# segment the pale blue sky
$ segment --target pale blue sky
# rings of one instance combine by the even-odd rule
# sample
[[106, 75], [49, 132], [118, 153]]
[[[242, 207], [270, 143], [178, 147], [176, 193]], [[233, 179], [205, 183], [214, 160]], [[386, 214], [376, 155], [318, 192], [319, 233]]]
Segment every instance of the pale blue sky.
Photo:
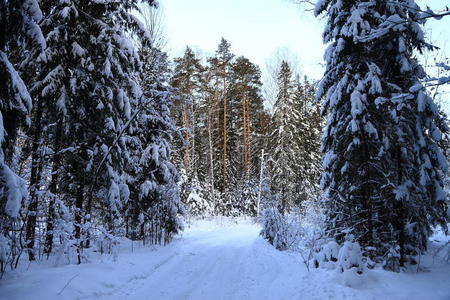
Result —
[[[300, 62], [300, 66], [305, 74], [316, 79], [320, 78], [323, 70], [320, 66], [324, 49], [321, 38], [323, 27], [323, 22], [313, 17], [312, 12], [305, 12], [289, 0], [160, 0], [165, 16], [165, 23], [168, 40], [168, 49], [171, 56], [181, 56], [187, 44], [207, 55], [212, 55], [216, 49], [221, 37], [226, 38], [231, 44], [233, 53], [245, 56], [262, 67], [278, 48], [287, 48], [298, 56]], [[446, 54], [450, 53], [447, 43], [450, 35], [450, 16], [440, 21], [431, 21], [428, 26], [433, 31], [432, 38], [445, 50]], [[450, 4], [448, 0], [420, 0], [418, 5], [426, 5], [438, 9]]]
[[267, 59], [279, 48], [287, 47], [300, 58], [300, 62], [306, 73], [317, 78], [321, 76], [322, 70], [319, 65], [322, 59], [323, 51], [321, 39], [322, 27], [316, 19], [309, 13], [305, 14], [300, 11], [297, 6], [286, 0], [183, 0], [161, 0], [165, 15], [167, 36], [169, 41], [169, 52], [173, 55], [182, 55], [186, 45], [202, 50], [205, 54], [213, 54], [222, 36], [231, 43], [233, 53], [246, 56], [254, 63], [264, 66]]

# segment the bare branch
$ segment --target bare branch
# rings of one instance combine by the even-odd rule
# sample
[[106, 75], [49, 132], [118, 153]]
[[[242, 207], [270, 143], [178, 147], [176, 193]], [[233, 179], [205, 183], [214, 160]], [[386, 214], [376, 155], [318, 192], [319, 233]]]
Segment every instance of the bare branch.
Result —
[[147, 3], [142, 3], [140, 6], [140, 13], [142, 17], [144, 25], [150, 36], [152, 40], [152, 46], [158, 49], [164, 49], [167, 45], [167, 41], [165, 37], [165, 30], [164, 15], [161, 6], [156, 7], [148, 5]]

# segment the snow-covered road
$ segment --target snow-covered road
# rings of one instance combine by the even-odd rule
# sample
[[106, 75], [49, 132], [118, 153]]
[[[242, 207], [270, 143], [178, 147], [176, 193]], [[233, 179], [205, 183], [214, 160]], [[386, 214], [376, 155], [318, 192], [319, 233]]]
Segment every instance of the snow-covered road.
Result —
[[133, 299], [137, 300], [188, 299], [378, 299], [450, 299], [450, 281], [447, 268], [433, 270], [433, 277], [430, 273], [408, 274], [396, 274], [379, 270], [371, 271], [364, 275], [364, 283], [356, 288], [352, 288], [342, 285], [336, 272], [319, 269], [308, 273], [298, 254], [277, 251], [259, 237], [260, 227], [248, 221], [221, 225], [219, 220], [198, 222], [170, 245], [165, 247], [139, 248], [131, 252], [131, 245], [124, 245], [117, 262], [112, 262], [110, 257], [104, 256], [102, 260], [95, 259], [90, 263], [60, 267], [42, 266], [42, 264], [31, 264], [28, 271], [10, 273], [4, 280], [0, 280], [0, 300], [35, 299], [41, 300], [62, 299]]
[[[260, 228], [250, 223], [246, 223], [239, 226], [228, 226], [211, 230], [202, 226], [192, 231], [187, 231], [183, 238], [184, 242], [179, 243], [179, 247], [173, 247], [171, 253], [154, 268], [147, 278], [139, 283], [139, 287], [134, 287], [122, 298], [137, 299], [277, 299], [281, 297], [288, 299], [298, 298], [301, 284], [296, 276], [291, 276], [302, 267], [298, 257], [291, 255], [281, 255], [258, 236]], [[292, 290], [293, 285], [298, 287]]]

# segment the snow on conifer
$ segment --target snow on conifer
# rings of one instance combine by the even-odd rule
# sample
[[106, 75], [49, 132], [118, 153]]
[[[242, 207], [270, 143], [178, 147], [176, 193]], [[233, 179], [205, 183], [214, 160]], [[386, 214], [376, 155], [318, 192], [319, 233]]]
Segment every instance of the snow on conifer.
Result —
[[[24, 181], [10, 169], [16, 144], [17, 134], [20, 126], [30, 126], [29, 113], [32, 107], [32, 102], [28, 88], [25, 84], [20, 72], [13, 63], [13, 59], [24, 56], [24, 64], [33, 64], [38, 56], [46, 46], [38, 23], [43, 17], [37, 1], [33, 0], [22, 0], [20, 1], [3, 1], [1, 5], [0, 22], [1, 26], [0, 35], [0, 159], [0, 272], [4, 271], [8, 263], [12, 263], [20, 253], [18, 248], [21, 242], [18, 236], [14, 233], [19, 225], [15, 222], [19, 215], [19, 211], [28, 194]], [[16, 45], [22, 45], [20, 50], [14, 52]]]
[[318, 3], [315, 10], [316, 15], [325, 13], [328, 21], [323, 37], [324, 43], [330, 43], [325, 53], [327, 68], [318, 90], [317, 97], [323, 100], [322, 112], [328, 115], [323, 137], [322, 151], [326, 154], [323, 163], [324, 171], [321, 182], [327, 198], [326, 209], [328, 234], [342, 242], [346, 232], [351, 231], [362, 247], [373, 247], [377, 250], [371, 256], [379, 261], [385, 258], [384, 254], [394, 245], [400, 249], [399, 264], [402, 266], [409, 262], [414, 262], [414, 256], [425, 251], [432, 226], [447, 224], [445, 197], [442, 176], [447, 170], [447, 162], [438, 145], [441, 135], [435, 124], [439, 112], [433, 101], [419, 85], [425, 74], [414, 54], [433, 47], [426, 42], [420, 25], [425, 21], [421, 17], [419, 7], [412, 1], [403, 0], [395, 2], [355, 1], [345, 2], [334, 0], [325, 0]]

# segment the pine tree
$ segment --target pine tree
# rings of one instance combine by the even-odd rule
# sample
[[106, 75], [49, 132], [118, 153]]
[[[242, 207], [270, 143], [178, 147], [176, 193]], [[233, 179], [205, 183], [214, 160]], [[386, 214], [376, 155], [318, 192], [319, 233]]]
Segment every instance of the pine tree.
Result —
[[203, 131], [199, 124], [199, 107], [202, 101], [201, 97], [202, 75], [204, 69], [199, 60], [191, 49], [187, 47], [183, 57], [175, 59], [175, 68], [172, 80], [172, 85], [175, 89], [175, 97], [177, 97], [177, 105], [174, 110], [175, 116], [183, 131], [183, 144], [178, 146], [182, 149], [183, 163], [181, 166], [184, 170], [187, 180], [184, 184], [182, 193], [185, 201], [191, 189], [191, 181], [198, 177], [199, 163], [201, 156], [201, 152], [197, 151], [201, 148], [201, 141], [199, 138]]
[[220, 86], [218, 92], [217, 98], [218, 105], [221, 109], [217, 110], [219, 122], [220, 130], [219, 130], [221, 138], [221, 153], [222, 151], [221, 160], [221, 181], [219, 185], [221, 191], [225, 192], [227, 188], [229, 176], [228, 172], [229, 162], [229, 158], [228, 154], [229, 148], [228, 134], [229, 126], [229, 93], [232, 62], [234, 57], [230, 50], [231, 46], [229, 42], [222, 38], [214, 57], [209, 59], [210, 64], [215, 73], [214, 79], [216, 85]]
[[432, 226], [447, 223], [445, 197], [443, 190], [442, 174], [447, 171], [447, 163], [437, 143], [441, 140], [441, 134], [435, 123], [438, 117], [437, 107], [426, 93], [420, 83], [425, 74], [414, 55], [415, 51], [419, 52], [433, 47], [426, 43], [420, 25], [424, 20], [420, 18], [419, 7], [412, 1], [345, 1], [325, 0], [318, 3], [315, 10], [316, 15], [326, 11], [328, 24], [324, 33], [324, 43], [331, 43], [326, 52], [327, 69], [317, 94], [318, 98], [323, 98], [323, 111], [328, 113], [322, 148], [324, 155], [323, 165], [322, 186], [326, 191], [326, 205], [328, 233], [342, 242], [345, 232], [352, 231], [361, 246], [376, 248], [369, 254], [379, 260], [391, 249], [399, 249], [398, 262], [385, 266], [395, 270], [426, 249]]
[[[252, 134], [252, 119], [255, 117], [256, 113], [253, 109], [258, 105], [262, 105], [262, 101], [259, 92], [262, 84], [260, 80], [260, 70], [257, 66], [244, 57], [238, 57], [233, 64], [232, 71], [232, 85], [231, 89], [232, 97], [237, 107], [233, 117], [233, 125], [237, 131], [236, 127], [242, 130], [237, 134], [239, 140], [239, 145], [242, 145], [242, 154], [236, 156], [242, 159], [236, 164], [241, 167], [237, 175], [240, 177], [248, 177], [250, 174]], [[239, 148], [235, 146], [234, 148]]]
[[[214, 64], [210, 64], [203, 73], [203, 77], [201, 91], [203, 100], [200, 104], [199, 111], [201, 112], [200, 116], [204, 118], [198, 123], [206, 125], [205, 126], [204, 134], [207, 135], [202, 139], [204, 147], [197, 147], [201, 154], [207, 153], [209, 155], [199, 155], [199, 157], [204, 157], [204, 172], [200, 169], [198, 173], [200, 180], [204, 173], [204, 185], [207, 187], [205, 191], [208, 199], [211, 201], [212, 213], [217, 214], [219, 213], [220, 204], [223, 202], [221, 193], [219, 191], [218, 185], [220, 176], [217, 175], [221, 173], [219, 161], [221, 156], [219, 136], [220, 127], [218, 113], [219, 86], [217, 84], [217, 71]], [[197, 146], [202, 145], [197, 142]]]
[[259, 67], [252, 63], [247, 58], [240, 56], [234, 62], [232, 68], [232, 73], [230, 86], [229, 121], [230, 121], [229, 138], [230, 167], [229, 173], [234, 180], [233, 186], [234, 201], [233, 205], [240, 214], [249, 215], [254, 215], [256, 212], [256, 194], [257, 180], [254, 180], [258, 173], [258, 169], [252, 165], [252, 157], [254, 145], [257, 139], [257, 135], [260, 131], [253, 120], [257, 118], [262, 106], [262, 100], [260, 94], [261, 84]]
[[230, 44], [222, 38], [214, 57], [208, 58], [208, 65], [204, 67], [188, 46], [183, 57], [175, 59], [175, 70], [171, 81], [175, 89], [176, 103], [173, 113], [178, 125], [183, 128], [184, 144], [177, 147], [183, 149], [181, 153], [176, 153], [182, 167], [182, 179], [180, 183], [182, 190], [182, 197], [186, 202], [192, 190], [201, 190], [210, 202], [210, 206], [215, 213], [228, 214], [233, 210], [235, 214], [254, 214], [256, 200], [255, 195], [259, 165], [259, 155], [265, 144], [264, 138], [266, 133], [269, 117], [263, 105], [259, 68], [244, 57], [235, 58], [230, 51]]

